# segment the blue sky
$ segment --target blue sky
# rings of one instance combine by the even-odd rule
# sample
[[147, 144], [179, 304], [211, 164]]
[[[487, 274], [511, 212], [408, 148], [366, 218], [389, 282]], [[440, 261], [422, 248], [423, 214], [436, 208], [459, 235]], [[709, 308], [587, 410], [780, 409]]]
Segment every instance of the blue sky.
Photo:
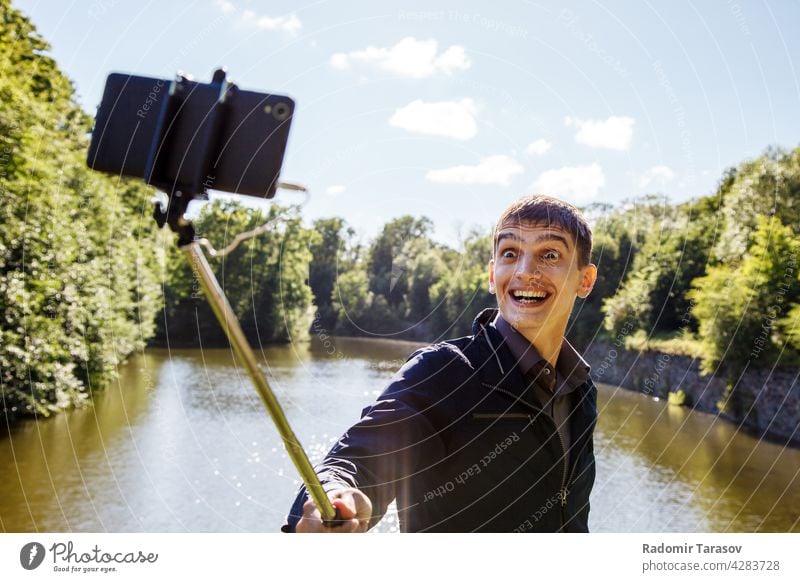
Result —
[[[190, 2], [132, 2], [105, 0], [63, 2], [15, 1], [53, 46], [53, 55], [76, 85], [82, 106], [92, 112], [99, 101], [107, 74], [113, 71], [171, 77], [178, 68], [204, 80], [221, 64], [241, 87], [291, 95], [298, 103], [282, 178], [307, 184], [312, 194], [305, 208], [307, 217], [342, 215], [364, 237], [373, 236], [385, 221], [406, 213], [433, 218], [438, 239], [452, 244], [471, 225], [488, 226], [513, 199], [534, 191], [554, 194], [579, 205], [595, 202], [615, 203], [644, 193], [661, 192], [678, 201], [711, 193], [724, 169], [761, 153], [768, 144], [795, 148], [800, 143], [800, 42], [795, 31], [800, 20], [800, 2], [553, 2], [312, 2], [205, 0]], [[299, 199], [297, 195], [278, 193], [286, 201]]]

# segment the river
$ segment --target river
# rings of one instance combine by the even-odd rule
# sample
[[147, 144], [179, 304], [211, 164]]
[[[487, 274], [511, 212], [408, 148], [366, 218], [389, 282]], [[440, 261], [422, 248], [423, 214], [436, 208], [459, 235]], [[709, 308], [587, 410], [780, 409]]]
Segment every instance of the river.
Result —
[[[64, 413], [40, 422], [24, 421], [0, 438], [0, 530], [8, 532], [268, 532], [278, 530], [295, 495], [299, 480], [255, 391], [229, 350], [182, 350], [148, 349], [122, 365], [118, 381], [95, 396], [93, 406]], [[725, 421], [611, 386], [599, 385], [600, 414], [596, 435], [597, 479], [591, 500], [590, 529], [599, 532], [711, 532], [800, 531], [800, 451], [755, 439]], [[294, 429], [315, 463], [370, 402], [418, 343], [333, 337], [327, 342], [265, 348], [258, 354]], [[396, 515], [390, 514], [372, 531], [397, 532]]]

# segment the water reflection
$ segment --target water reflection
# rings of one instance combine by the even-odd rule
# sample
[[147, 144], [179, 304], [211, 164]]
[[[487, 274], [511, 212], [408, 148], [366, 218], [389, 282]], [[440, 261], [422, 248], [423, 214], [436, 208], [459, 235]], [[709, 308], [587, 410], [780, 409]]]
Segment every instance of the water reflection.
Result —
[[[149, 350], [122, 367], [119, 381], [95, 397], [93, 407], [73, 411], [42, 422], [25, 422], [0, 439], [0, 526], [5, 531], [276, 531], [300, 484], [254, 389], [228, 349], [213, 350]], [[609, 386], [601, 386], [596, 447], [598, 472], [590, 522], [593, 531], [800, 531], [800, 452], [753, 439], [726, 422]], [[320, 460], [337, 436], [349, 426], [419, 343], [333, 338], [328, 340], [262, 350], [263, 368], [313, 461]], [[397, 530], [394, 516], [378, 526], [381, 531]]]
[[599, 404], [601, 415], [597, 436], [598, 480], [593, 506], [603, 508], [593, 512], [593, 529], [597, 531], [798, 531], [800, 516], [800, 451], [756, 439], [737, 430], [736, 426], [712, 416], [654, 401], [646, 396], [604, 385], [600, 391]]

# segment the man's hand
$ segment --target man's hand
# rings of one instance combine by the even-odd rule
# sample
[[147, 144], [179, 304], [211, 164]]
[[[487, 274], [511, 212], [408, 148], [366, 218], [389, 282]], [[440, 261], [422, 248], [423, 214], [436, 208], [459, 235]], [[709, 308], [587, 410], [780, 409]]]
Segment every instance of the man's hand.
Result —
[[301, 533], [362, 533], [367, 531], [372, 513], [372, 504], [368, 497], [358, 489], [349, 488], [332, 491], [327, 495], [336, 509], [339, 517], [342, 521], [341, 525], [333, 527], [325, 527], [322, 522], [321, 515], [313, 500], [309, 499], [303, 506], [303, 516], [296, 526], [296, 532]]

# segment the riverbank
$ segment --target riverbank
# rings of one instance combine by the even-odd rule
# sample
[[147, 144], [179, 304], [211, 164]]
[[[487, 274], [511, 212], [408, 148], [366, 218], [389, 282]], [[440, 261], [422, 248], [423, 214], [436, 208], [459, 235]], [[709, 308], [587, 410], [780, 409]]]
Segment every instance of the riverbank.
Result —
[[745, 372], [735, 386], [740, 402], [753, 403], [746, 410], [738, 413], [722, 405], [726, 398], [727, 380], [717, 376], [705, 376], [700, 373], [700, 361], [696, 358], [651, 351], [630, 351], [612, 343], [595, 342], [582, 355], [592, 367], [592, 376], [595, 382], [611, 384], [659, 398], [669, 399], [673, 403], [720, 416], [738, 425], [751, 434], [787, 446], [800, 448], [800, 370], [752, 369]]

